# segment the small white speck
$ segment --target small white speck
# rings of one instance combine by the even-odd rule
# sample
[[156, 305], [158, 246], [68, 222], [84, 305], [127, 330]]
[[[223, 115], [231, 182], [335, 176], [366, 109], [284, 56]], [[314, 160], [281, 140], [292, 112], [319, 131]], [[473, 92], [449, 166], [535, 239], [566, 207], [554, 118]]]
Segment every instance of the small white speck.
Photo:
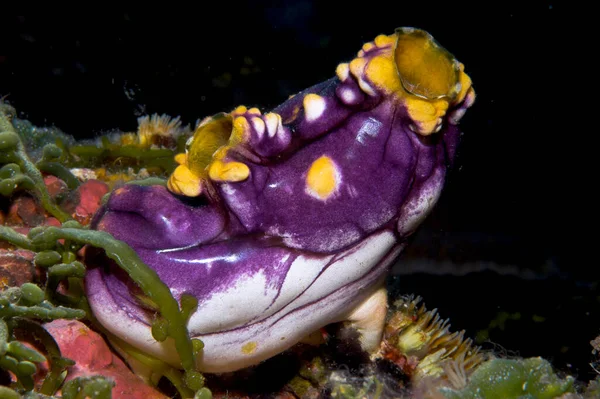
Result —
[[343, 101], [347, 104], [351, 104], [356, 100], [356, 96], [352, 89], [346, 88], [342, 91], [341, 96]]

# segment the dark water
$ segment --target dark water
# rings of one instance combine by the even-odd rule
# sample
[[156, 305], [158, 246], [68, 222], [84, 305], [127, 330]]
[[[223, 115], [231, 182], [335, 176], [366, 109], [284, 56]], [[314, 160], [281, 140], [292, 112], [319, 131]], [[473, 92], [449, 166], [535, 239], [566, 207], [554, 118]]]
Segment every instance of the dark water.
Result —
[[199, 118], [243, 104], [268, 109], [300, 90], [332, 76], [338, 62], [350, 60], [363, 43], [398, 26], [415, 26], [426, 30], [465, 64], [479, 98], [462, 121], [464, 136], [457, 163], [437, 209], [416, 237], [414, 244], [396, 268], [398, 290], [422, 295], [430, 308], [437, 307], [456, 329], [465, 329], [473, 338], [493, 320], [506, 315], [504, 326], [490, 329], [489, 338], [511, 354], [544, 356], [564, 370], [571, 369], [583, 379], [593, 376], [590, 340], [599, 332], [598, 274], [594, 252], [595, 224], [590, 190], [594, 181], [588, 171], [597, 170], [592, 153], [596, 115], [579, 110], [579, 93], [589, 81], [583, 69], [587, 52], [579, 52], [587, 36], [582, 33], [581, 10], [574, 14], [563, 3], [543, 2], [525, 7], [495, 4], [476, 9], [449, 3], [441, 9], [429, 3], [421, 6], [395, 2], [391, 4], [301, 1], [292, 3], [252, 2], [225, 5], [222, 9], [190, 11], [164, 10], [152, 17], [115, 13], [111, 16], [4, 17], [1, 47], [20, 55], [0, 57], [0, 94], [36, 125], [54, 125], [78, 137], [92, 137], [110, 129], [136, 130], [136, 116], [154, 112], [178, 115], [191, 126]]

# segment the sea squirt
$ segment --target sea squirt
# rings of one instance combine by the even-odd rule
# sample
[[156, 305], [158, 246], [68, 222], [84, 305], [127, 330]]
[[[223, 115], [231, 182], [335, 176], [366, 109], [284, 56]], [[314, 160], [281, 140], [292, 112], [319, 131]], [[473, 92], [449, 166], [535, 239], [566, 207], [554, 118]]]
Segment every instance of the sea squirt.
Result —
[[[357, 329], [363, 349], [372, 353], [378, 349], [387, 308], [387, 296], [383, 284], [388, 270], [410, 236], [438, 200], [447, 170], [453, 159], [460, 134], [457, 124], [476, 96], [461, 64], [422, 29], [400, 28], [392, 35], [381, 35], [363, 46], [355, 59], [338, 65], [335, 77], [300, 92], [270, 112], [244, 107], [203, 119], [188, 142], [185, 153], [176, 156], [179, 165], [169, 179], [168, 187], [129, 185], [114, 191], [91, 225], [128, 243], [167, 285], [178, 301], [185, 293], [198, 299], [198, 307], [188, 321], [190, 335], [205, 342], [197, 367], [205, 372], [227, 372], [254, 365], [283, 351], [331, 323], [345, 321]], [[155, 311], [145, 302], [140, 290], [119, 270], [105, 262], [90, 269], [85, 280], [88, 299], [96, 318], [114, 335], [145, 352], [177, 367], [181, 364], [171, 339], [157, 342], [150, 331]]]

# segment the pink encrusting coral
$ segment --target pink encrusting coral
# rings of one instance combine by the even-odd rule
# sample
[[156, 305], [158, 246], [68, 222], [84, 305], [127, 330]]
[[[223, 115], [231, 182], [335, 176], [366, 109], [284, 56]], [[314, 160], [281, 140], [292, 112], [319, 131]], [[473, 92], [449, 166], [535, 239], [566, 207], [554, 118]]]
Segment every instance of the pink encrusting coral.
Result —
[[112, 393], [112, 399], [166, 399], [166, 396], [148, 385], [131, 371], [127, 366], [118, 356], [114, 354], [101, 336], [81, 322], [73, 320], [57, 320], [44, 325], [45, 329], [51, 334], [56, 341], [61, 351], [62, 356], [73, 360], [77, 363], [68, 369], [66, 381], [81, 377], [91, 377], [100, 375], [113, 380], [114, 386]]

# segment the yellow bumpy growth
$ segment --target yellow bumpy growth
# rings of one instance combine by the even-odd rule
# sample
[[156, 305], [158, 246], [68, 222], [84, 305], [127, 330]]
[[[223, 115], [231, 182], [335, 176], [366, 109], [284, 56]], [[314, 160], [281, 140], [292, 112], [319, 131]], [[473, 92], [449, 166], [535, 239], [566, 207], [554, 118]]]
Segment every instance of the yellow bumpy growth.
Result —
[[247, 128], [247, 122], [245, 118], [235, 115], [246, 111], [246, 107], [239, 107], [230, 114], [220, 114], [207, 118], [199, 124], [192, 138], [187, 142], [186, 154], [179, 154], [174, 158], [179, 164], [168, 181], [168, 189], [174, 193], [193, 197], [202, 194], [204, 182], [209, 178], [214, 181], [240, 181], [246, 179], [249, 175], [249, 169], [245, 164], [238, 162], [227, 162], [223, 161], [229, 149], [243, 140], [244, 132]]

